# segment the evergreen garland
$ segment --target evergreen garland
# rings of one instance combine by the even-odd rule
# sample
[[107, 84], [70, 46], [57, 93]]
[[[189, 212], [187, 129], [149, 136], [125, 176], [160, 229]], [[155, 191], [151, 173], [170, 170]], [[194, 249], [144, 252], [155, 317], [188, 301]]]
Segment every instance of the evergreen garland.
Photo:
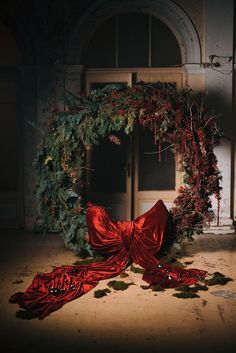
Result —
[[161, 142], [167, 142], [172, 146], [174, 154], [180, 156], [181, 170], [184, 176], [184, 185], [180, 188], [178, 196], [174, 202], [174, 207], [170, 210], [175, 230], [175, 238], [178, 242], [185, 238], [191, 238], [193, 234], [202, 232], [204, 223], [213, 220], [210, 197], [213, 194], [220, 202], [220, 173], [217, 166], [217, 161], [213, 151], [220, 141], [221, 134], [215, 122], [215, 118], [206, 107], [203, 95], [193, 96], [190, 90], [177, 91], [170, 85], [156, 82], [152, 84], [141, 83], [131, 87], [121, 84], [109, 85], [102, 89], [93, 90], [89, 96], [82, 95], [76, 96], [68, 93], [64, 99], [66, 110], [60, 112], [52, 111], [42, 130], [42, 141], [35, 159], [35, 164], [38, 175], [37, 195], [40, 205], [43, 221], [44, 231], [57, 230], [61, 233], [67, 247], [76, 251], [84, 250], [92, 254], [86, 235], [87, 231], [85, 215], [86, 210], [85, 201], [82, 197], [83, 178], [85, 170], [84, 162], [86, 151], [99, 144], [102, 139], [108, 138], [115, 143], [120, 143], [116, 133], [122, 130], [127, 134], [131, 133], [136, 125], [140, 125], [144, 128], [150, 129], [154, 134], [157, 151], [161, 151]]

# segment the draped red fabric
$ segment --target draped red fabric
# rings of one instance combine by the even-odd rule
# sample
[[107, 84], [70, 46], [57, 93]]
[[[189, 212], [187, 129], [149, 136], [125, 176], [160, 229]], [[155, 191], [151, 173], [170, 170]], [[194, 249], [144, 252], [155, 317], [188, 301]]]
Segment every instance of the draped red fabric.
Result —
[[86, 293], [96, 286], [100, 280], [106, 279], [116, 276], [128, 267], [133, 262], [142, 266], [145, 270], [143, 278], [149, 285], [158, 283], [164, 287], [176, 287], [182, 284], [193, 284], [205, 277], [206, 271], [195, 269], [176, 269], [169, 265], [162, 264], [155, 256], [162, 246], [163, 239], [166, 234], [168, 222], [169, 214], [163, 202], [160, 199], [149, 211], [132, 221], [113, 221], [103, 208], [89, 203], [86, 216], [90, 243], [93, 249], [107, 257], [105, 261], [88, 264], [58, 267], [49, 273], [36, 274], [31, 284], [25, 292], [19, 292], [13, 295], [9, 299], [11, 303], [17, 303], [30, 314], [29, 318], [37, 317], [42, 319], [68, 302]]

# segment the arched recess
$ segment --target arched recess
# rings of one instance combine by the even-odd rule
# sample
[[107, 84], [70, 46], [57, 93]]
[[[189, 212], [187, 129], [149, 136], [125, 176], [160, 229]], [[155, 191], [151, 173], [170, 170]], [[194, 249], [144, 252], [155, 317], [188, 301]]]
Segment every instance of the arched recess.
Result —
[[[95, 4], [91, 6], [76, 24], [71, 33], [67, 48], [66, 63], [66, 90], [77, 92], [84, 87], [82, 83], [83, 72], [85, 73], [86, 89], [87, 94], [91, 86], [90, 82], [100, 82], [100, 78], [103, 82], [126, 82], [131, 85], [134, 80], [141, 80], [148, 82], [154, 80], [158, 80], [166, 82], [173, 82], [180, 89], [185, 82], [190, 83], [185, 78], [186, 70], [190, 66], [194, 71], [195, 67], [199, 68], [201, 60], [201, 50], [199, 38], [196, 30], [191, 20], [183, 10], [171, 0], [119, 1], [98, 0]], [[121, 71], [114, 74], [115, 70], [119, 69], [119, 64], [112, 70], [101, 71], [96, 78], [96, 74], [90, 66], [87, 71], [83, 71], [87, 64], [85, 57], [90, 42], [97, 30], [108, 20], [123, 14], [130, 14], [136, 13], [145, 14], [155, 18], [167, 26], [174, 35], [179, 47], [181, 54], [181, 60], [179, 65], [184, 67], [167, 67], [166, 70], [155, 72], [151, 66], [146, 66], [149, 70], [141, 73], [140, 70], [127, 74], [131, 77], [126, 77], [127, 73], [124, 68], [124, 76], [121, 76]], [[181, 181], [181, 176], [178, 170], [178, 162], [173, 160], [173, 167], [167, 180], [170, 176], [174, 178], [173, 184], [164, 187], [144, 186], [140, 184], [142, 180], [142, 174], [136, 172], [142, 170], [141, 158], [136, 157], [144, 152], [138, 149], [140, 145], [144, 146], [143, 136], [133, 137], [132, 147], [135, 152], [127, 152], [126, 161], [127, 166], [123, 169], [131, 172], [127, 172], [125, 193], [113, 192], [113, 196], [108, 192], [101, 196], [101, 188], [97, 188], [98, 192], [93, 192], [91, 180], [88, 178], [86, 185], [91, 185], [91, 190], [86, 190], [90, 199], [94, 199], [95, 202], [106, 202], [105, 198], [107, 197], [107, 205], [117, 209], [126, 210], [124, 215], [120, 213], [119, 218], [129, 219], [130, 213], [132, 218], [143, 212], [150, 206], [148, 203], [152, 203], [154, 198], [162, 198], [167, 206], [171, 206]], [[112, 199], [115, 205], [111, 206], [109, 202]], [[146, 149], [152, 147], [145, 143]], [[168, 166], [171, 158], [168, 157]], [[131, 151], [131, 147], [126, 149]]]
[[168, 26], [175, 35], [178, 41], [182, 54], [182, 60], [183, 64], [200, 64], [201, 60], [201, 48], [198, 34], [191, 20], [183, 10], [171, 0], [154, 0], [138, 1], [134, 2], [130, 0], [124, 2], [118, 1], [111, 2], [107, 0], [98, 0], [94, 5], [90, 7], [84, 15], [76, 24], [69, 36], [67, 48], [66, 63], [69, 64], [83, 64], [82, 59], [83, 51], [87, 46], [92, 35], [103, 22], [114, 15], [124, 12], [140, 12], [149, 14], [159, 19]]
[[19, 66], [21, 63], [21, 55], [17, 41], [12, 30], [4, 23], [0, 21], [0, 50], [1, 54], [0, 61], [0, 114], [1, 118], [0, 141], [0, 162], [1, 166], [0, 183], [0, 227], [9, 228], [23, 226], [23, 151], [22, 124], [19, 111]]

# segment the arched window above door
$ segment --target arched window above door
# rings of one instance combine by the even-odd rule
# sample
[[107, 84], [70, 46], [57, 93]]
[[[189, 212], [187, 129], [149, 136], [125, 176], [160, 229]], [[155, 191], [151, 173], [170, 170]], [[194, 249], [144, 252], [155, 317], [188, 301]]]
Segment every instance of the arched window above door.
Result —
[[101, 25], [93, 35], [90, 40], [88, 47], [84, 56], [84, 64], [88, 67], [94, 68], [135, 67], [169, 67], [178, 66], [182, 64], [180, 47], [175, 36], [169, 28], [161, 21], [153, 16], [142, 13], [123, 13], [109, 19]]

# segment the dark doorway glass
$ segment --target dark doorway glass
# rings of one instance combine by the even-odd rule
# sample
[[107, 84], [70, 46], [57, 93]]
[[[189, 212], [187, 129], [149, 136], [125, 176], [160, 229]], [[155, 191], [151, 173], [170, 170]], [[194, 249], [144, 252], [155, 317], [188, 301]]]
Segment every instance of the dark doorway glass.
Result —
[[[123, 132], [118, 132], [114, 134], [112, 133], [110, 134], [116, 137], [110, 140], [109, 136], [102, 140], [100, 144], [94, 146], [91, 155], [91, 166], [90, 191], [95, 192], [126, 192], [126, 172], [128, 140], [128, 136]], [[128, 85], [124, 82], [95, 82], [90, 85], [91, 90], [97, 89], [101, 89], [105, 87], [110, 84], [117, 85]], [[116, 138], [117, 138], [120, 144], [114, 143], [117, 142]]]
[[175, 190], [175, 160], [173, 152], [168, 148], [169, 143], [162, 143], [161, 147], [162, 151], [160, 161], [159, 159], [158, 146], [154, 144], [154, 133], [149, 130], [140, 130], [139, 137], [139, 154], [138, 177], [138, 187], [139, 191], [156, 190]]
[[92, 170], [91, 175], [91, 181], [90, 190], [93, 192], [126, 192], [126, 169], [127, 159], [128, 137], [125, 133], [119, 132], [114, 135], [120, 140], [120, 145], [110, 141], [109, 138], [104, 139], [98, 146], [94, 146], [92, 151], [91, 158], [91, 166]]

